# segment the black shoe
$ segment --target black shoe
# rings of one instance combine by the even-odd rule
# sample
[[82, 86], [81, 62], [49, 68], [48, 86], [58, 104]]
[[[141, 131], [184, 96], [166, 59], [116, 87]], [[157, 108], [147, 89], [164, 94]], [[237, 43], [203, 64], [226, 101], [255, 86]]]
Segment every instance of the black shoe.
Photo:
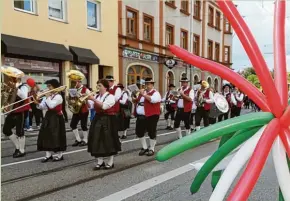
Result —
[[53, 157], [53, 162], [56, 162], [64, 160], [64, 157], [62, 156], [59, 158], [57, 155], [54, 159]]
[[171, 127], [169, 127], [168, 130], [173, 130], [173, 128]]
[[105, 163], [104, 162], [100, 165], [101, 164], [97, 164], [93, 169], [94, 170], [99, 170], [103, 167], [105, 167]]
[[51, 160], [52, 162], [53, 160], [53, 156], [51, 155], [50, 157], [46, 157], [40, 161], [43, 163], [45, 163]]
[[167, 125], [166, 129], [170, 129], [172, 127], [168, 126]]
[[15, 157], [18, 153], [19, 151], [20, 153], [19, 149], [15, 149], [15, 152], [13, 154], [13, 158], [17, 158]]
[[114, 163], [111, 165], [106, 164], [105, 167], [106, 170], [114, 168]]
[[149, 150], [147, 154], [147, 156], [153, 156], [154, 155], [154, 151], [153, 150]]
[[147, 149], [143, 149], [143, 147], [139, 153], [139, 156], [142, 156], [146, 154], [149, 150]]
[[86, 142], [82, 141], [79, 143], [80, 148], [82, 146], [86, 146], [88, 144]]
[[125, 135], [123, 135], [119, 138], [122, 139], [126, 139], [128, 137]]
[[25, 152], [23, 153], [19, 151], [12, 157], [16, 158], [23, 157], [27, 154]]
[[77, 140], [71, 145], [74, 147], [79, 146], [81, 142], [82, 141], [77, 141]]

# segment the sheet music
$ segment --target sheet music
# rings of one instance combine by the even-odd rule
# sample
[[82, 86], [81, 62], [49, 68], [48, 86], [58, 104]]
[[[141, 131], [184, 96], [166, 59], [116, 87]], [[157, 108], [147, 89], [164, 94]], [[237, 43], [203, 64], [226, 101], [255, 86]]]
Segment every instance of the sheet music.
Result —
[[131, 84], [133, 85], [128, 85], [127, 89], [128, 87], [128, 90], [130, 90], [130, 92], [138, 91], [139, 89], [137, 85], [135, 84]]
[[71, 97], [78, 97], [78, 93], [77, 89], [69, 89], [70, 98]]

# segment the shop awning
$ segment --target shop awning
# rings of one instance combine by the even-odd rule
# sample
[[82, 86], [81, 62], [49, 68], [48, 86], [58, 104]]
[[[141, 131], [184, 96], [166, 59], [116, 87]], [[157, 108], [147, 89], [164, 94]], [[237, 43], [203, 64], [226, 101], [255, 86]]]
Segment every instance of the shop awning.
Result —
[[71, 61], [73, 60], [73, 56], [64, 45], [60, 44], [52, 43], [41, 41], [30, 39], [1, 34], [1, 46], [3, 50], [4, 54], [9, 54], [26, 56], [35, 57], [41, 58], [52, 59], [67, 61]]
[[70, 50], [74, 57], [74, 61], [78, 63], [98, 64], [100, 63], [100, 61], [99, 59], [94, 53], [91, 49], [87, 49], [78, 47], [69, 46], [69, 50]]

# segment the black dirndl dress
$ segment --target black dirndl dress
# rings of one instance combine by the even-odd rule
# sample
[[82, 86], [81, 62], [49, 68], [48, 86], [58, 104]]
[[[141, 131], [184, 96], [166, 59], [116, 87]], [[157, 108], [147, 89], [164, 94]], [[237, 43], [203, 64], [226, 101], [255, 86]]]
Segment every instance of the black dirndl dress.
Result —
[[61, 115], [56, 112], [58, 111], [52, 110], [48, 110], [46, 113], [41, 126], [37, 142], [37, 150], [40, 151], [52, 151], [54, 152], [65, 151], [67, 146], [66, 141], [66, 132], [64, 118], [62, 114]]
[[119, 139], [118, 132], [118, 127], [116, 126], [118, 121], [118, 117], [115, 115], [111, 115], [96, 113], [96, 114], [91, 124], [89, 132], [88, 141], [88, 152], [92, 155], [90, 156], [99, 157], [106, 157], [110, 156], [115, 155], [120, 151], [121, 151], [121, 143]]

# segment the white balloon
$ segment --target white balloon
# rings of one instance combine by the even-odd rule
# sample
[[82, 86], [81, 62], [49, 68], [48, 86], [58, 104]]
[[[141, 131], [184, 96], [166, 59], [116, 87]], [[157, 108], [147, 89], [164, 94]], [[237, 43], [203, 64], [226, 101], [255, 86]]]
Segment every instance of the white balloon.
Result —
[[278, 182], [283, 195], [285, 201], [290, 201], [290, 174], [286, 157], [285, 149], [280, 138], [281, 137], [277, 137], [274, 143], [272, 151], [273, 159], [277, 177], [278, 178]]
[[223, 201], [226, 195], [226, 194], [234, 180], [239, 172], [243, 167], [253, 153], [256, 146], [258, 142], [261, 137], [266, 126], [263, 126], [257, 133], [244, 143], [237, 153], [231, 161], [223, 173], [209, 200], [210, 201]]

